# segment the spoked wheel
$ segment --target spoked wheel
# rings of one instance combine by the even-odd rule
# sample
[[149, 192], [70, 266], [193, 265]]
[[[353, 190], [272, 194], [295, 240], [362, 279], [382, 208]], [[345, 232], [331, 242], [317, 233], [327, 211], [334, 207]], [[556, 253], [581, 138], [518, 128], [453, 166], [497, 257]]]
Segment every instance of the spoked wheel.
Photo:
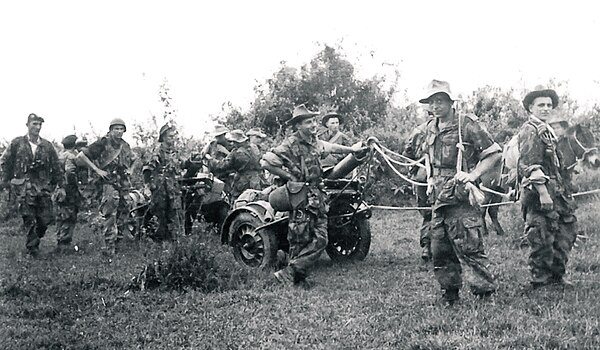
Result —
[[230, 232], [233, 244], [233, 253], [236, 260], [249, 267], [260, 269], [270, 268], [274, 266], [277, 260], [277, 251], [278, 249], [277, 238], [270, 230], [261, 230], [256, 233], [255, 229], [262, 225], [262, 220], [249, 213], [240, 213], [232, 222], [230, 228]]
[[371, 237], [370, 224], [367, 218], [349, 216], [345, 217], [334, 217], [339, 215], [352, 214], [355, 210], [351, 204], [343, 202], [332, 202], [329, 213], [330, 218], [328, 224], [328, 237], [329, 241], [326, 250], [328, 255], [333, 261], [342, 263], [347, 262], [364, 260], [368, 254], [371, 242]]

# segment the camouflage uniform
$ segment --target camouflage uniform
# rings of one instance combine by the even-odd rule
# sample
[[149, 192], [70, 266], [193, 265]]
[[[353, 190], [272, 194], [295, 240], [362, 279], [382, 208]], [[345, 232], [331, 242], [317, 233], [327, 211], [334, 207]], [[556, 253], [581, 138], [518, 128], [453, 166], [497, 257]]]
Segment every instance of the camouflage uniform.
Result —
[[[403, 155], [414, 160], [419, 159], [423, 145], [425, 130], [428, 123], [423, 123], [413, 130], [406, 142], [405, 151], [404, 149]], [[424, 250], [422, 257], [425, 259], [430, 259], [430, 250], [431, 240], [429, 227], [432, 215], [430, 210], [418, 210], [423, 219], [420, 229], [419, 241], [420, 245]], [[427, 195], [427, 188], [424, 186], [415, 186], [414, 190], [415, 190], [418, 207], [428, 207], [432, 205]], [[411, 177], [414, 181], [425, 183], [427, 180], [426, 170], [422, 167], [414, 166], [410, 170]]]
[[[434, 119], [428, 122], [425, 132], [424, 152], [429, 155], [432, 168], [433, 190], [431, 202], [434, 202], [431, 224], [431, 240], [434, 269], [434, 273], [441, 287], [446, 293], [459, 290], [462, 286], [461, 274], [465, 266], [465, 276], [474, 294], [483, 295], [495, 291], [496, 287], [493, 274], [489, 271], [489, 261], [484, 251], [483, 237], [484, 225], [481, 210], [469, 205], [468, 194], [465, 185], [456, 183], [454, 179], [456, 172], [459, 116], [455, 115], [451, 123], [440, 130], [438, 120]], [[500, 152], [500, 148], [487, 131], [481, 127], [474, 117], [460, 117], [462, 125], [461, 133], [465, 150], [463, 154], [463, 171], [471, 171], [479, 161], [492, 154]]]
[[[204, 154], [209, 154], [213, 160], [219, 161], [225, 159], [230, 153], [228, 148], [220, 144], [214, 139], [205, 149]], [[215, 176], [225, 182], [225, 192], [230, 193], [231, 189], [232, 180], [233, 180], [228, 171], [219, 171], [211, 167], [208, 170]]]
[[295, 283], [304, 280], [307, 275], [309, 269], [318, 259], [327, 246], [328, 241], [327, 224], [328, 226], [326, 195], [322, 189], [322, 172], [320, 160], [320, 156], [327, 146], [326, 142], [318, 141], [316, 137], [304, 138], [299, 132], [295, 132], [283, 141], [283, 143], [264, 155], [262, 161], [279, 168], [285, 167], [297, 180], [308, 185], [308, 197], [306, 202], [299, 208], [289, 213], [288, 239], [289, 245], [289, 264], [288, 269], [294, 277]]
[[180, 175], [180, 171], [181, 163], [175, 150], [169, 148], [162, 142], [160, 146], [148, 163], [144, 165], [143, 169], [145, 181], [150, 182], [150, 188], [152, 192], [152, 197], [150, 211], [159, 219], [159, 226], [155, 234], [154, 238], [158, 240], [176, 240], [177, 236], [181, 235], [183, 218], [181, 190], [179, 182], [177, 180]]
[[53, 220], [53, 212], [51, 195], [55, 188], [63, 184], [63, 172], [60, 166], [57, 153], [50, 141], [40, 138], [34, 155], [28, 135], [21, 137], [14, 138], [0, 160], [3, 172], [3, 182], [9, 182], [19, 205], [19, 211], [23, 219], [24, 228], [27, 233], [26, 246], [29, 252], [37, 253], [40, 241], [45, 234], [47, 227]]
[[233, 201], [246, 189], [261, 189], [261, 181], [260, 177], [261, 167], [259, 162], [260, 158], [252, 148], [250, 144], [246, 142], [235, 148], [227, 157], [220, 161], [215, 161], [211, 164], [211, 168], [218, 173], [235, 173], [231, 187], [231, 195]]
[[59, 158], [65, 173], [65, 180], [63, 185], [66, 195], [65, 200], [57, 202], [57, 239], [59, 245], [68, 245], [71, 243], [74, 230], [77, 220], [77, 216], [82, 200], [82, 195], [79, 189], [78, 178], [77, 179], [78, 172], [75, 160], [78, 153], [75, 149], [70, 150], [65, 150], [59, 154]]
[[[531, 270], [533, 284], [544, 284], [562, 280], [564, 275], [569, 253], [576, 239], [576, 226], [575, 205], [570, 192], [570, 185], [563, 175], [567, 172], [562, 167], [562, 154], [557, 148], [557, 140], [552, 130], [543, 122], [532, 119], [524, 125], [519, 134], [519, 148], [520, 156], [518, 164], [518, 171], [521, 179], [522, 191], [521, 201], [525, 224], [525, 230], [531, 249], [528, 262]], [[545, 184], [553, 202], [553, 209], [549, 211], [541, 210], [539, 198], [534, 186], [536, 184]]]
[[122, 237], [122, 233], [129, 215], [129, 210], [126, 199], [131, 187], [129, 168], [132, 164], [135, 157], [128, 143], [121, 139], [117, 144], [110, 136], [106, 135], [82, 150], [83, 153], [91, 160], [96, 162], [99, 168], [109, 173], [108, 180], [99, 179], [102, 186], [102, 196], [99, 210], [104, 220], [104, 224], [102, 228], [106, 247], [109, 251], [114, 250], [116, 241]]

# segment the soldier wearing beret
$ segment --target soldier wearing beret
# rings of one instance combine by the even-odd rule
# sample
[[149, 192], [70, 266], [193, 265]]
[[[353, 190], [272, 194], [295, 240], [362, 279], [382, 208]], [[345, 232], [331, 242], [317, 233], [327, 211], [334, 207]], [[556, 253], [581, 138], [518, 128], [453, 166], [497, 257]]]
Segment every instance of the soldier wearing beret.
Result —
[[149, 161], [144, 164], [143, 169], [144, 182], [148, 185], [152, 194], [150, 209], [153, 215], [158, 218], [159, 225], [156, 232], [152, 238], [158, 241], [174, 241], [182, 234], [183, 214], [182, 209], [181, 188], [177, 178], [180, 176], [182, 161], [179, 159], [175, 145], [177, 133], [175, 127], [168, 123], [161, 127], [158, 140], [160, 144], [158, 148], [154, 153]]
[[23, 220], [23, 227], [27, 235], [26, 242], [27, 253], [34, 257], [38, 257], [40, 240], [45, 235], [48, 225], [53, 221], [52, 194], [58, 185], [57, 198], [65, 198], [64, 190], [59, 188], [63, 185], [63, 171], [60, 166], [58, 156], [52, 144], [39, 136], [44, 119], [31, 112], [27, 119], [28, 134], [13, 139], [0, 160], [3, 175], [2, 182], [9, 183], [19, 205], [19, 210]]
[[328, 223], [326, 196], [322, 189], [322, 170], [320, 158], [323, 152], [336, 153], [349, 153], [361, 150], [360, 145], [349, 147], [320, 140], [317, 137], [317, 122], [315, 117], [319, 113], [310, 111], [303, 104], [295, 107], [291, 118], [287, 123], [295, 127], [295, 132], [286, 138], [281, 144], [265, 154], [261, 160], [262, 167], [285, 181], [291, 181], [300, 183], [307, 187], [307, 198], [300, 206], [289, 213], [288, 239], [289, 245], [289, 265], [275, 273], [275, 278], [284, 285], [306, 285], [306, 278], [310, 269], [315, 263], [328, 244], [327, 227]]
[[63, 186], [66, 196], [63, 198], [56, 198], [57, 206], [57, 219], [56, 223], [57, 227], [58, 252], [70, 252], [74, 229], [77, 221], [77, 216], [82, 200], [82, 195], [79, 188], [77, 166], [75, 161], [78, 153], [76, 146], [77, 137], [74, 135], [68, 135], [62, 141], [64, 149], [59, 155], [61, 166], [64, 171], [64, 179]]

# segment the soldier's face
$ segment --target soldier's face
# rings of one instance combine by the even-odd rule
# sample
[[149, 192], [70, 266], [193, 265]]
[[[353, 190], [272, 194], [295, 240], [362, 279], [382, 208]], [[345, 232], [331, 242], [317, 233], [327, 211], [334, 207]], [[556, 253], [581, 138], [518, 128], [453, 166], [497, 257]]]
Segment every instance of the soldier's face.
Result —
[[430, 97], [428, 103], [429, 108], [428, 109], [435, 117], [443, 119], [449, 116], [452, 110], [453, 101], [449, 97], [446, 93], [437, 93]]
[[317, 123], [316, 118], [312, 117], [303, 120], [297, 124], [297, 128], [300, 133], [307, 135], [316, 135], [317, 131]]
[[121, 125], [115, 125], [111, 127], [110, 131], [111, 137], [113, 137], [115, 139], [121, 139], [125, 131], [125, 127]]
[[327, 128], [331, 131], [336, 132], [339, 130], [339, 124], [340, 126], [339, 119], [335, 117], [333, 117], [329, 119], [328, 120], [326, 124]]
[[163, 134], [163, 142], [168, 146], [174, 146], [176, 140], [177, 132], [174, 130], [169, 130]]
[[40, 121], [30, 121], [27, 125], [28, 129], [28, 133], [33, 136], [39, 136], [40, 131], [42, 127], [42, 122]]
[[532, 102], [529, 107], [530, 112], [536, 117], [545, 122], [550, 116], [553, 108], [552, 99], [549, 97], [537, 97]]
[[553, 123], [549, 125], [554, 129], [552, 130], [554, 130], [557, 137], [561, 137], [565, 135], [567, 130], [566, 125], [561, 122], [557, 123]]

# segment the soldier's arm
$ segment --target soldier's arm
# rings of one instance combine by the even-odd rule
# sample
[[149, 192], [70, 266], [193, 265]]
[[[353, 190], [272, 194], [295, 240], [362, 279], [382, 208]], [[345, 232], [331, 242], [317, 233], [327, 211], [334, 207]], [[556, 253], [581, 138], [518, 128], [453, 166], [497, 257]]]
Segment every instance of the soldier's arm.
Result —
[[103, 178], [108, 178], [109, 173], [99, 168], [90, 158], [91, 157], [98, 158], [101, 152], [101, 141], [96, 141], [87, 148], [84, 148], [77, 156], [76, 160], [79, 165], [85, 166], [90, 169]]
[[554, 206], [546, 184], [549, 178], [543, 171], [542, 165], [545, 149], [543, 142], [539, 137], [534, 127], [530, 125], [525, 125], [519, 135], [519, 151], [520, 153], [518, 165], [518, 172], [523, 178], [522, 186], [533, 188], [538, 194], [542, 210], [550, 210]]
[[50, 145], [49, 157], [51, 169], [51, 177], [52, 175], [51, 183], [52, 185], [62, 187], [64, 182], [64, 167], [61, 167], [61, 163], [59, 160], [58, 155], [56, 151], [52, 145]]
[[280, 156], [273, 152], [269, 151], [264, 154], [260, 161], [260, 164], [262, 168], [279, 177], [282, 179], [292, 181], [298, 181], [298, 179], [290, 172], [284, 169], [284, 160]]
[[351, 147], [333, 143], [327, 142], [328, 141], [318, 140], [319, 147], [323, 152], [341, 154], [346, 154], [360, 151], [363, 147], [358, 143]]
[[463, 137], [463, 141], [471, 143], [475, 153], [478, 156], [479, 160], [473, 170], [468, 173], [462, 172], [457, 173], [456, 179], [462, 182], [475, 182], [485, 173], [486, 173], [496, 166], [501, 159], [501, 148], [493, 139], [489, 133], [478, 123], [474, 121], [465, 121], [466, 124], [464, 129], [465, 133]]

